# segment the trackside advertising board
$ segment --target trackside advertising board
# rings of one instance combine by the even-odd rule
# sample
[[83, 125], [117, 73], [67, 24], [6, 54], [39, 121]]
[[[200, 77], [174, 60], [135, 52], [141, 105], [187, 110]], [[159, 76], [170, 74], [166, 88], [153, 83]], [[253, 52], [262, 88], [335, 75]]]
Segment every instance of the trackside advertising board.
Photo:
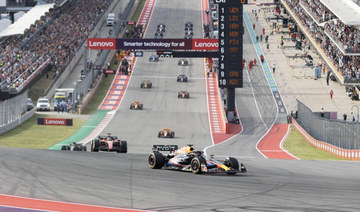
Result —
[[195, 50], [218, 51], [219, 47], [218, 40], [216, 39], [118, 39], [96, 38], [89, 38], [87, 41], [87, 45], [88, 49], [142, 49], [165, 50]]
[[47, 125], [64, 126], [72, 126], [73, 124], [73, 119], [66, 119], [50, 118], [38, 118], [37, 121], [38, 125]]

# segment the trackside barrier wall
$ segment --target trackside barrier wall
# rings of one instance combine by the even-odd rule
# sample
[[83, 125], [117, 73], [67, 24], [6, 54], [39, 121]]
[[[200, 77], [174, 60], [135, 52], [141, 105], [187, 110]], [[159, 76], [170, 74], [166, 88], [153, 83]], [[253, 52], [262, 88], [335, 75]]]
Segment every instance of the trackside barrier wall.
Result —
[[32, 111], [27, 111], [27, 101], [28, 91], [25, 91], [25, 92], [13, 98], [3, 101], [0, 102], [0, 134], [4, 133], [14, 128], [30, 118], [35, 114], [35, 109], [30, 110]]
[[322, 141], [317, 140], [308, 134], [299, 124], [293, 117], [292, 119], [292, 123], [293, 125], [297, 130], [299, 132], [305, 137], [307, 141], [315, 147], [330, 153], [338, 157], [340, 157], [344, 159], [355, 160], [360, 160], [360, 149], [346, 149], [335, 146]]
[[315, 139], [323, 141], [327, 144], [332, 145], [338, 148], [352, 150], [360, 150], [360, 122], [345, 121], [336, 119], [331, 119], [323, 118], [316, 114], [311, 111], [311, 109], [306, 106], [297, 99], [298, 105], [298, 114], [297, 123], [310, 135]]
[[[83, 43], [79, 48], [75, 55], [71, 61], [67, 66], [64, 71], [61, 72], [53, 82], [48, 89], [45, 94], [50, 100], [54, 95], [56, 87], [57, 88], [61, 87], [61, 86], [68, 78], [70, 74], [75, 68], [82, 57], [84, 53], [84, 46], [86, 43], [86, 38]], [[108, 8], [108, 10], [98, 19], [94, 28], [90, 35], [87, 37], [90, 38], [97, 36], [101, 27], [106, 20], [107, 15], [116, 5], [116, 4], [120, 2], [117, 0], [113, 0], [113, 1]]]
[[298, 17], [290, 8], [286, 1], [287, 0], [281, 0], [281, 2], [284, 7], [287, 11], [295, 20], [297, 24], [303, 33], [310, 41], [319, 53], [326, 63], [331, 69], [336, 76], [340, 81], [341, 84], [345, 83], [344, 82], [344, 77], [339, 73], [334, 65], [329, 59], [322, 48], [316, 43], [311, 35], [307, 30], [307, 28], [303, 25]]

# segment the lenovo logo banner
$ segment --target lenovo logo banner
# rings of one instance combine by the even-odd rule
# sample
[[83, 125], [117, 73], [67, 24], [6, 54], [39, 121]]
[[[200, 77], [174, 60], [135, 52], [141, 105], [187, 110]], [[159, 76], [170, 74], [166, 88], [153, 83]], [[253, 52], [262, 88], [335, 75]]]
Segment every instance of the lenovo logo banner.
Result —
[[97, 38], [90, 38], [88, 39], [87, 40], [87, 45], [88, 49], [116, 49], [116, 39]]
[[192, 50], [207, 50], [218, 51], [219, 47], [218, 39], [192, 39]]
[[65, 119], [49, 118], [39, 118], [37, 119], [38, 125], [47, 125], [64, 126], [72, 126], [73, 124], [73, 120], [71, 119]]

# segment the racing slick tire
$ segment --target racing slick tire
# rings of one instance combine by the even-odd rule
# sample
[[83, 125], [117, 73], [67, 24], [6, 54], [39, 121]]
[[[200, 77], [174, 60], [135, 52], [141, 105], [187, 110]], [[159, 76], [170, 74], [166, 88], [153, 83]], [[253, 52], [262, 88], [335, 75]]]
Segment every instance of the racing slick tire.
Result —
[[202, 172], [201, 168], [202, 164], [205, 164], [206, 167], [206, 162], [204, 158], [200, 157], [195, 157], [191, 160], [190, 167], [191, 167], [191, 171], [195, 174], [201, 174]]
[[61, 148], [61, 150], [70, 150], [69, 146], [67, 146], [63, 145]]
[[158, 138], [159, 138], [163, 137], [163, 133], [160, 131], [158, 134]]
[[[225, 165], [234, 169], [238, 171], [239, 169], [239, 164], [236, 158], [230, 157], [228, 159], [224, 161], [224, 165]], [[231, 175], [236, 174], [236, 172], [232, 173], [234, 172], [228, 172], [230, 173], [226, 173]]]
[[86, 146], [82, 146], [81, 151], [87, 151], [87, 147]]
[[149, 84], [148, 87], [151, 88], [152, 88], [152, 84]]
[[120, 151], [119, 149], [118, 153], [127, 153], [127, 141], [120, 141]]
[[99, 151], [100, 141], [97, 139], [93, 140], [92, 139], [91, 146], [91, 152], [98, 152]]
[[160, 153], [158, 152], [154, 152], [148, 156], [148, 163], [150, 167], [150, 168], [155, 169], [160, 169], [164, 166], [165, 162], [165, 157]]
[[141, 84], [141, 86], [139, 87], [143, 88], [145, 86]]
[[170, 138], [174, 138], [175, 136], [175, 132], [171, 132], [170, 134]]

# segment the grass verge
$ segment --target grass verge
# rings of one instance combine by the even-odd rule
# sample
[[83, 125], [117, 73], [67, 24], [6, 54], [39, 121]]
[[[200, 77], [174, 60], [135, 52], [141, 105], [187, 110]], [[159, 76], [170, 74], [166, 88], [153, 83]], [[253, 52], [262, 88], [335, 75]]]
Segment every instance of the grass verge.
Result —
[[73, 118], [73, 126], [55, 126], [37, 125], [37, 118], [53, 118], [57, 115], [45, 115], [35, 114], [34, 116], [19, 126], [14, 129], [10, 131], [0, 135], [0, 146], [6, 147], [25, 148], [41, 149], [45, 149], [67, 138], [74, 133], [86, 122], [87, 118]]
[[292, 154], [299, 158], [303, 160], [345, 160], [343, 159], [335, 156], [329, 153], [322, 150], [318, 149], [313, 146], [297, 131], [295, 127], [291, 125], [291, 131], [288, 137], [284, 143], [282, 147]]

